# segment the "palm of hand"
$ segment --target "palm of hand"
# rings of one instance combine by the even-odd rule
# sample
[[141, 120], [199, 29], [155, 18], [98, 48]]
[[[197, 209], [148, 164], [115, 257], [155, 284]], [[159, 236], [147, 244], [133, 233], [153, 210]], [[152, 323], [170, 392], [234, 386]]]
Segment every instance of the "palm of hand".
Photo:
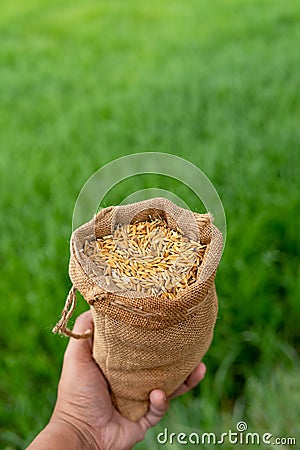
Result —
[[[121, 415], [112, 404], [106, 379], [92, 357], [92, 339], [80, 341], [70, 339], [64, 358], [63, 370], [59, 384], [57, 402], [51, 420], [70, 423], [90, 448], [105, 450], [122, 450], [130, 449], [137, 442], [143, 439], [148, 428], [157, 424], [168, 408], [168, 402], [163, 391], [156, 389], [150, 393], [150, 407], [148, 413], [136, 422], [132, 422]], [[205, 374], [205, 365], [200, 363], [182, 386], [173, 394], [172, 398], [189, 390], [199, 383]], [[77, 319], [74, 329], [77, 333], [93, 327], [90, 312], [86, 312]]]

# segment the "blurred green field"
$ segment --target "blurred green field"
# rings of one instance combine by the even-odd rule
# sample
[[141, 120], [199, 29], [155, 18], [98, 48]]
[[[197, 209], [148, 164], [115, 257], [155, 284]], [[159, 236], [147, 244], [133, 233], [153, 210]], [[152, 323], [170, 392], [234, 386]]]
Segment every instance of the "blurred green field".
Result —
[[[299, 192], [300, 124], [300, 2], [295, 0], [217, 0], [213, 2], [168, 0], [161, 2], [69, 0], [38, 1], [2, 0], [0, 19], [0, 150], [1, 215], [0, 344], [0, 449], [10, 450], [23, 449], [49, 419], [55, 400], [63, 353], [68, 340], [52, 335], [51, 329], [58, 317], [70, 284], [68, 276], [69, 240], [74, 203], [83, 184], [92, 173], [105, 163], [129, 153], [155, 151], [171, 153], [188, 159], [203, 170], [218, 190], [226, 212], [228, 225], [227, 243], [216, 279], [220, 308], [213, 344], [204, 360], [207, 365], [206, 379], [193, 392], [173, 401], [166, 417], [136, 449], [160, 449], [155, 436], [167, 426], [171, 432], [227, 432], [240, 420], [247, 421], [249, 431], [270, 432], [275, 436], [294, 436], [300, 441], [299, 351], [300, 347]], [[118, 203], [131, 192], [154, 185], [181, 195], [192, 209], [200, 208], [194, 197], [170, 179], [146, 175], [137, 179], [133, 178], [107, 197], [107, 203]], [[87, 307], [82, 299], [77, 314]], [[182, 448], [174, 444], [163, 448]], [[289, 446], [266, 446], [279, 449]], [[228, 444], [216, 448], [233, 448]]]

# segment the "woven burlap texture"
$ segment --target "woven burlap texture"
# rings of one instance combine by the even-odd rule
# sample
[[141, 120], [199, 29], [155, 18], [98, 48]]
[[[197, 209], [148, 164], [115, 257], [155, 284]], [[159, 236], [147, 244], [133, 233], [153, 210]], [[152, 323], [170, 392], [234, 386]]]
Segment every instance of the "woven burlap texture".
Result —
[[[90, 305], [94, 322], [93, 356], [108, 381], [113, 402], [122, 415], [132, 420], [136, 421], [147, 412], [149, 405], [149, 393], [156, 388], [163, 389], [168, 396], [181, 385], [205, 354], [211, 343], [218, 310], [218, 304], [214, 281], [216, 270], [222, 254], [222, 234], [212, 223], [209, 214], [198, 214], [179, 207], [169, 200], [162, 198], [156, 198], [128, 205], [109, 207], [101, 210], [91, 221], [74, 231], [71, 238], [69, 274], [74, 287], [79, 291]], [[110, 234], [115, 223], [127, 223], [138, 220], [149, 220], [149, 215], [152, 219], [158, 216], [163, 217], [172, 229], [179, 227], [185, 234], [208, 245], [197, 281], [184, 290], [172, 301], [161, 296], [143, 297], [130, 293], [126, 296], [117, 292], [107, 292], [92, 263], [82, 250], [86, 239], [97, 238]]]

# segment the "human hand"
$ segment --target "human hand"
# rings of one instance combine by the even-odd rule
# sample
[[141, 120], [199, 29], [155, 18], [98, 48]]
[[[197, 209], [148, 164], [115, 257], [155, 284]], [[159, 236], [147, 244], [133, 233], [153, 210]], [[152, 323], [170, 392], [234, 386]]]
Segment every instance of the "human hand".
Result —
[[[168, 400], [183, 394], [197, 385], [204, 377], [206, 369], [204, 363], [199, 363], [192, 373], [180, 387], [167, 399], [163, 391], [156, 389], [150, 393], [150, 404], [148, 412], [136, 422], [131, 421], [120, 414], [112, 404], [106, 379], [92, 357], [92, 338], [81, 340], [77, 340], [70, 338], [64, 357], [63, 367], [58, 389], [58, 396], [54, 411], [48, 425], [33, 442], [28, 449], [32, 450], [40, 448], [44, 450], [53, 449], [73, 450], [77, 449], [114, 450], [125, 450], [130, 449], [139, 441], [143, 439], [147, 430], [158, 423], [168, 409]], [[87, 329], [93, 329], [92, 313], [88, 311], [78, 317], [74, 326], [74, 331], [80, 333]], [[51, 445], [47, 448], [47, 443], [52, 435]]]

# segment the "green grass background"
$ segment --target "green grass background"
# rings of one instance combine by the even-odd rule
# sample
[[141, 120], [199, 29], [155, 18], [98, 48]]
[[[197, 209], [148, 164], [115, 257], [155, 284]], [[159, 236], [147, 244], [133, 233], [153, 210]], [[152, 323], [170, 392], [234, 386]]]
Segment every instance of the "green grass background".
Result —
[[[213, 344], [205, 358], [207, 373], [205, 380], [192, 392], [172, 402], [168, 415], [136, 448], [141, 450], [159, 448], [155, 435], [166, 427], [172, 432], [208, 431], [219, 433], [235, 428], [237, 420], [246, 420], [250, 431], [268, 431], [277, 436], [293, 436], [300, 439], [299, 349], [300, 345], [299, 207], [300, 87], [300, 1], [281, 0], [141, 1], [26, 0], [2, 0], [0, 18], [0, 152], [1, 213], [0, 346], [0, 449], [11, 450], [24, 448], [49, 419], [54, 402], [63, 353], [68, 340], [52, 335], [51, 328], [58, 317], [70, 284], [68, 276], [69, 240], [74, 203], [83, 184], [92, 173], [105, 163], [129, 153], [153, 151], [167, 152], [186, 158], [201, 168], [217, 188], [225, 208], [228, 225], [227, 243], [216, 279], [220, 308]], [[194, 197], [168, 178], [145, 176], [130, 181], [108, 197], [107, 203], [119, 203], [123, 197], [138, 189], [154, 186], [170, 190], [184, 198], [191, 208], [199, 207]], [[82, 299], [77, 313], [87, 308]], [[181, 448], [174, 444], [163, 448]], [[219, 448], [233, 448], [228, 444]]]

